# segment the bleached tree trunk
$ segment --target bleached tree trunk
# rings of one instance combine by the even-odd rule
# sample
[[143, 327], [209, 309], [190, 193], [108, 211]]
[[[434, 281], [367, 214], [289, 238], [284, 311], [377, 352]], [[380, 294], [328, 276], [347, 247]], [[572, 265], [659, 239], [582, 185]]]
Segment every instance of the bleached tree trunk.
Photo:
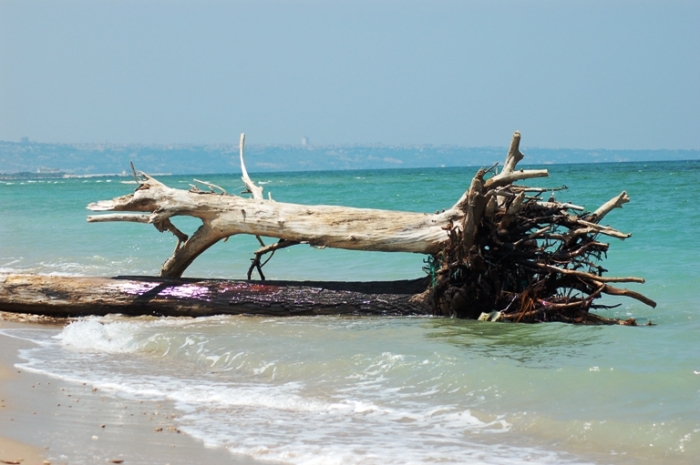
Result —
[[[253, 195], [252, 199], [228, 194], [220, 188], [207, 184], [212, 190], [205, 191], [195, 188], [188, 191], [168, 187], [157, 180], [143, 173], [134, 194], [90, 204], [87, 209], [98, 212], [140, 212], [141, 214], [110, 214], [88, 217], [88, 222], [127, 221], [153, 224], [160, 231], [170, 230], [178, 237], [178, 244], [173, 254], [163, 265], [159, 276], [172, 278], [180, 277], [189, 265], [203, 252], [220, 240], [240, 234], [278, 238], [288, 243], [308, 244], [312, 246], [383, 252], [408, 252], [431, 255], [440, 251], [449, 238], [448, 231], [463, 225], [465, 217], [462, 198], [452, 207], [440, 213], [419, 213], [336, 206], [290, 204], [263, 198], [262, 188], [254, 184], [249, 178], [243, 159], [244, 136], [242, 134], [240, 156], [244, 184]], [[547, 170], [515, 171], [516, 158], [510, 152], [503, 173], [486, 182], [510, 183], [516, 180], [547, 176]], [[170, 220], [177, 216], [191, 216], [201, 219], [202, 225], [190, 237], [179, 231]], [[513, 146], [516, 152], [521, 135], [515, 133]]]
[[88, 208], [94, 211], [127, 211], [148, 213], [142, 216], [110, 215], [89, 217], [88, 222], [111, 221], [136, 221], [153, 224], [160, 229], [169, 229], [170, 218], [187, 215], [199, 218], [202, 222], [200, 228], [180, 245], [162, 269], [161, 277], [178, 277], [195, 258], [213, 244], [226, 237], [242, 234], [271, 237], [301, 243], [307, 243], [313, 246], [372, 251], [412, 252], [428, 254], [437, 252], [447, 237], [444, 227], [461, 220], [461, 213], [454, 208], [438, 214], [430, 214], [319, 205], [311, 206], [278, 202], [261, 199], [248, 199], [236, 196], [172, 189], [147, 175], [134, 193], [117, 199], [92, 203]]

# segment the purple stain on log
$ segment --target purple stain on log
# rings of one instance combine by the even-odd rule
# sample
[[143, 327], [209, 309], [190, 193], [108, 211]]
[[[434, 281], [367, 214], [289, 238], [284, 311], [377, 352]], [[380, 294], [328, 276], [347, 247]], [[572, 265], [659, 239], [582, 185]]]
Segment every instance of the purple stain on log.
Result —
[[160, 284], [156, 282], [129, 282], [125, 283], [121, 283], [114, 286], [112, 286], [123, 293], [131, 295], [141, 295], [152, 290]]
[[135, 282], [131, 281], [119, 284], [113, 287], [124, 294], [141, 297], [152, 293], [151, 298], [156, 296], [180, 299], [189, 299], [209, 301], [230, 294], [239, 295], [243, 294], [264, 295], [276, 294], [280, 288], [274, 285], [250, 283], [245, 282], [225, 283], [213, 281], [198, 283], [174, 283], [152, 282]]
[[158, 294], [165, 296], [170, 296], [178, 298], [192, 298], [200, 300], [210, 300], [206, 298], [211, 292], [208, 287], [194, 284], [184, 284], [165, 288]]
[[189, 299], [210, 300], [206, 298], [211, 292], [207, 286], [187, 283], [167, 285], [157, 282], [129, 282], [125, 283], [121, 283], [115, 287], [123, 293], [135, 296], [144, 296], [149, 293], [160, 296], [168, 296], [178, 298]]
[[279, 286], [263, 284], [241, 283], [237, 283], [231, 286], [227, 286], [222, 290], [225, 292], [233, 291], [234, 292], [239, 292], [244, 291], [252, 293], [274, 293], [279, 290]]

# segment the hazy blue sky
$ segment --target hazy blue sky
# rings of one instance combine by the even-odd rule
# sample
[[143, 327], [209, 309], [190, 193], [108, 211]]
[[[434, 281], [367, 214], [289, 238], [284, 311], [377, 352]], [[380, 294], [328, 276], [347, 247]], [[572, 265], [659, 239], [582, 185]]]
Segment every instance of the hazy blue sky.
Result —
[[23, 135], [40, 142], [152, 142], [235, 143], [240, 132], [247, 132], [249, 143], [298, 143], [304, 135], [313, 143], [455, 144], [469, 146], [507, 146], [513, 129], [521, 129], [527, 146], [623, 149], [700, 149], [700, 1], [541, 1], [389, 1], [253, 0], [249, 1], [105, 0], [75, 1], [45, 0], [0, 0], [0, 140], [19, 140]]

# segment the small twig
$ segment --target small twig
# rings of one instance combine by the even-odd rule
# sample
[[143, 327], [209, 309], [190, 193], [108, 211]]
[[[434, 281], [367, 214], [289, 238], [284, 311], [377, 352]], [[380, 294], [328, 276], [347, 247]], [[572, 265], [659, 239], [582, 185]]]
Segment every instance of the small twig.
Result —
[[583, 211], [586, 209], [582, 206], [580, 206], [569, 203], [549, 202], [541, 201], [537, 201], [537, 204], [544, 207], [549, 208], [565, 209], [569, 209], [579, 211]]
[[496, 162], [490, 167], [483, 172], [486, 173], [493, 172], [494, 174], [498, 174], [493, 170], [501, 164], [498, 162]]
[[554, 192], [568, 189], [569, 188], [565, 185], [555, 188], [547, 188], [529, 187], [523, 186], [511, 185], [510, 188], [515, 192], [539, 193]]
[[138, 184], [139, 182], [139, 181], [135, 167], [133, 162], [130, 162], [130, 164], [132, 172], [134, 179]]
[[630, 198], [624, 190], [622, 193], [615, 197], [611, 199], [600, 207], [587, 218], [590, 221], [594, 223], [599, 223], [609, 212], [615, 208], [622, 208], [622, 205], [629, 202]]
[[626, 289], [622, 289], [613, 287], [609, 285], [605, 285], [604, 289], [601, 291], [604, 293], [610, 295], [626, 296], [637, 300], [653, 308], [657, 306], [656, 302], [637, 292]]
[[116, 221], [126, 222], [149, 223], [150, 215], [146, 214], [106, 214], [102, 215], [89, 215], [87, 218], [87, 222], [91, 223], [104, 222], [118, 222]]
[[634, 277], [607, 277], [599, 276], [588, 273], [557, 267], [540, 263], [531, 263], [533, 265], [551, 272], [580, 277], [602, 282], [628, 282], [643, 283], [646, 281], [642, 278]]
[[252, 273], [253, 269], [257, 269], [258, 273], [260, 277], [261, 281], [265, 281], [266, 279], [262, 271], [262, 266], [260, 263], [259, 257], [256, 255], [255, 259], [251, 259], [252, 263], [248, 271], [247, 278], [249, 282], [252, 278]]
[[206, 186], [210, 188], [212, 192], [214, 192], [214, 188], [221, 190], [223, 195], [228, 195], [227, 191], [221, 187], [215, 184], [199, 180], [195, 178], [194, 181], [195, 182], [199, 183]]

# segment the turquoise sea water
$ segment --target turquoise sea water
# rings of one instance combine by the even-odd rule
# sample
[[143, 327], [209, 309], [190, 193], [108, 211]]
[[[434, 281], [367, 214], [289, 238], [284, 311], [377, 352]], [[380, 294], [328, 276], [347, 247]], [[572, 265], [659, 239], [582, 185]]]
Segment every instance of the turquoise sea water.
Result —
[[[612, 240], [607, 267], [612, 275], [645, 277], [647, 284], [630, 286], [660, 303], [654, 310], [634, 300], [606, 298], [606, 303], [622, 303], [605, 314], [657, 323], [651, 327], [577, 327], [558, 324], [517, 325], [430, 318], [382, 318], [348, 317], [160, 319], [85, 318], [62, 329], [2, 330], [36, 343], [22, 354], [23, 368], [95, 387], [126, 399], [169, 403], [179, 412], [178, 427], [208, 444], [257, 458], [292, 463], [468, 463], [481, 464], [558, 463], [696, 463], [700, 453], [700, 248], [700, 161], [547, 166], [552, 176], [528, 183], [539, 186], [569, 186], [556, 197], [593, 209], [625, 189], [633, 200], [603, 222], [634, 235], [625, 241]], [[147, 225], [119, 223], [86, 224], [87, 203], [129, 193], [134, 187], [126, 177], [0, 183], [0, 271], [89, 275], [156, 274], [174, 246], [174, 238]], [[253, 174], [278, 201], [346, 205], [431, 212], [452, 205], [467, 188], [475, 168]], [[279, 251], [265, 269], [269, 278], [360, 280], [401, 279], [421, 276], [422, 256], [352, 252], [299, 246]], [[234, 237], [203, 254], [188, 271], [187, 276], [244, 278], [257, 243], [254, 238]], [[161, 177], [168, 186], [187, 188], [193, 177], [215, 183], [234, 193], [242, 189], [238, 175]], [[193, 231], [196, 221], [174, 221], [182, 230]]]

